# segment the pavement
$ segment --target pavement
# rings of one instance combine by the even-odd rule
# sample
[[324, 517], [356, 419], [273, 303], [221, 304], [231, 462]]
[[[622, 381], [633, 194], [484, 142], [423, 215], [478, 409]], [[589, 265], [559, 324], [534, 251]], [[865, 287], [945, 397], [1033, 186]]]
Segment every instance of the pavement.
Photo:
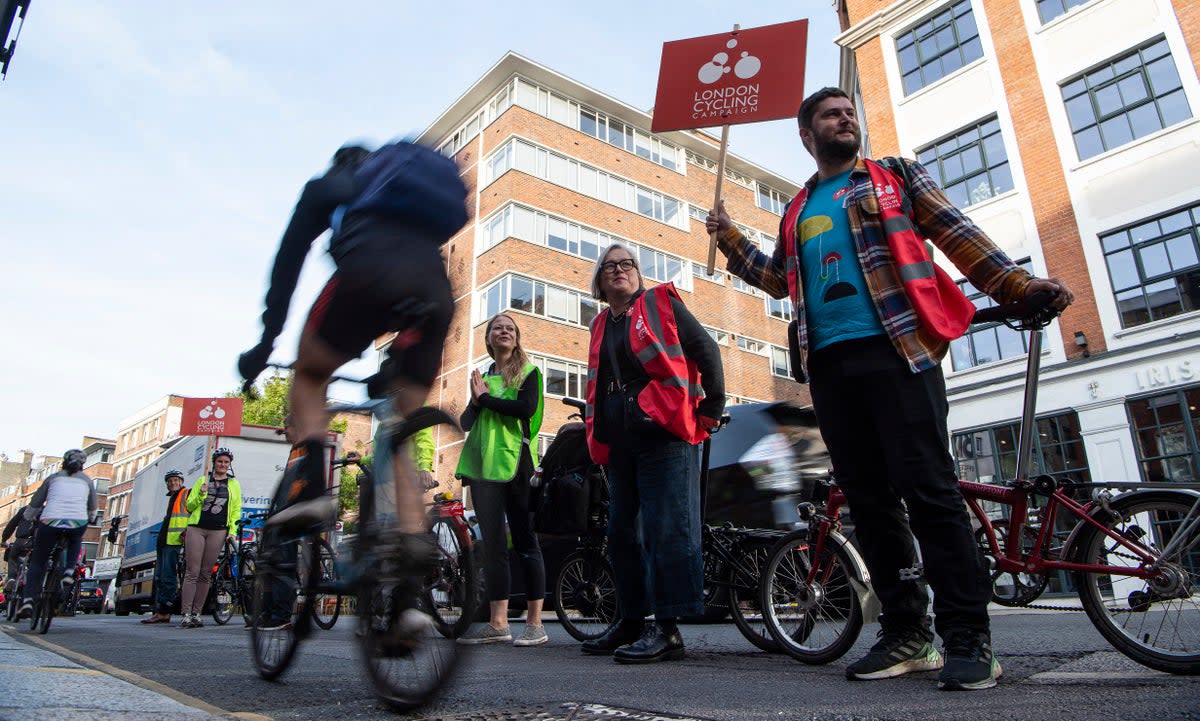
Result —
[[19, 630], [0, 627], [0, 721], [94, 721], [98, 718], [108, 721], [230, 721], [234, 719], [253, 721], [266, 718], [255, 714], [231, 713], [147, 679], [83, 656], [23, 630], [28, 624], [22, 623]]

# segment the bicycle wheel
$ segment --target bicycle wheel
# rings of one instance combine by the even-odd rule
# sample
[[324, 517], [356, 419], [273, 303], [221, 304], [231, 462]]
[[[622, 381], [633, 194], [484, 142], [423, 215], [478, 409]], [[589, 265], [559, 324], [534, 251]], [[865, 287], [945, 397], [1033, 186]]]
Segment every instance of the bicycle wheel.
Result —
[[319, 579], [317, 584], [318, 592], [314, 594], [312, 605], [314, 622], [323, 630], [331, 630], [339, 618], [342, 597], [340, 593], [329, 592], [337, 579], [335, 560], [335, 555], [329, 543], [324, 538], [318, 538], [315, 545], [318, 553], [317, 564], [319, 571]]
[[[771, 550], [763, 573], [761, 590], [766, 626], [781, 650], [804, 663], [823, 664], [840, 658], [855, 643], [863, 623], [859, 595], [851, 581], [856, 561], [845, 547], [846, 540], [832, 533], [826, 538], [823, 552], [815, 557], [809, 542], [810, 532], [802, 529], [784, 537]], [[807, 579], [815, 566], [813, 581]]]
[[470, 548], [464, 549], [453, 525], [445, 520], [433, 524], [432, 532], [438, 543], [439, 559], [435, 570], [426, 581], [427, 604], [439, 632], [447, 638], [456, 638], [469, 628], [479, 601], [479, 584], [474, 556]]
[[213, 598], [212, 617], [216, 625], [225, 625], [232, 618], [236, 597], [235, 581], [232, 576], [228, 559], [222, 561], [213, 580], [214, 592]]
[[618, 619], [616, 590], [612, 568], [601, 549], [586, 549], [573, 552], [564, 562], [554, 583], [554, 602], [556, 615], [563, 627], [571, 637], [579, 641], [584, 641], [600, 637], [616, 624]]
[[770, 547], [764, 545], [748, 547], [730, 569], [728, 585], [731, 615], [735, 625], [747, 640], [759, 649], [768, 652], [779, 652], [779, 645], [771, 635], [764, 618], [761, 602], [761, 576], [769, 556]]
[[243, 548], [239, 561], [238, 577], [236, 586], [238, 594], [238, 602], [246, 627], [251, 626], [253, 603], [253, 598], [255, 571], [256, 557], [254, 549], [250, 548]]
[[273, 548], [261, 550], [256, 563], [252, 593], [251, 650], [256, 669], [262, 678], [270, 680], [278, 677], [290, 664], [303, 634], [308, 615], [299, 578], [308, 574], [298, 574], [298, 559], [303, 541], [291, 540], [278, 543]]
[[[1148, 667], [1173, 674], [1200, 675], [1200, 530], [1193, 526], [1190, 535], [1169, 558], [1158, 554], [1180, 532], [1184, 518], [1197, 500], [1195, 496], [1173, 491], [1155, 491], [1119, 497], [1109, 503], [1113, 513], [1109, 518], [1095, 517], [1123, 537], [1141, 544], [1155, 553], [1160, 574], [1149, 580], [1118, 573], [1076, 572], [1075, 577], [1083, 608], [1096, 628], [1119, 652]], [[1129, 551], [1094, 527], [1083, 526], [1075, 546], [1077, 560], [1083, 563], [1135, 568], [1139, 562]]]
[[394, 710], [403, 711], [420, 706], [433, 697], [453, 673], [459, 661], [461, 646], [452, 638], [439, 633], [425, 600], [421, 599], [418, 579], [398, 576], [394, 573], [383, 573], [362, 582], [358, 601], [361, 648], [368, 676], [378, 697]]
[[57, 565], [53, 565], [47, 572], [43, 581], [43, 590], [35, 601], [34, 614], [31, 623], [31, 629], [42, 635], [47, 633], [60, 602], [58, 590], [59, 578], [61, 570]]

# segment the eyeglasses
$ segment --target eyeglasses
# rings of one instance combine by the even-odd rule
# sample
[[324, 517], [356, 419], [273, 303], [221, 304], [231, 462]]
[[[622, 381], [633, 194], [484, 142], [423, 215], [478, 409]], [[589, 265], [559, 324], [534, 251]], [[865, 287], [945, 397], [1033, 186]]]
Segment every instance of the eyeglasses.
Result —
[[617, 261], [608, 261], [601, 264], [600, 268], [602, 272], [611, 275], [616, 274], [618, 270], [627, 272], [637, 267], [636, 262], [631, 258], [627, 258]]

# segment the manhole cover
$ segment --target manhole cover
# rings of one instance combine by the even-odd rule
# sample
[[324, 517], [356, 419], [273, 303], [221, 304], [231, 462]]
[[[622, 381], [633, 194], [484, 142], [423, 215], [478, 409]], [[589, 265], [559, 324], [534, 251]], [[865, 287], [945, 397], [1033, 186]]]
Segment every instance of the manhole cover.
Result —
[[706, 721], [696, 717], [670, 715], [656, 712], [622, 708], [590, 703], [565, 702], [556, 706], [544, 706], [478, 711], [449, 715], [442, 715], [422, 718], [414, 721], [630, 721]]

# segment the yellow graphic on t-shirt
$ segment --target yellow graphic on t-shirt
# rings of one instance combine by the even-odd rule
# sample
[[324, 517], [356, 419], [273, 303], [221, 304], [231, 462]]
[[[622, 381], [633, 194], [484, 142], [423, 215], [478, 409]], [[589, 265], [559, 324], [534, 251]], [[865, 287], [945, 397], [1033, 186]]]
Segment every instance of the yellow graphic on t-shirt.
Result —
[[833, 222], [829, 216], [822, 215], [810, 217], [802, 221], [799, 227], [801, 244], [825, 232], [833, 230]]

